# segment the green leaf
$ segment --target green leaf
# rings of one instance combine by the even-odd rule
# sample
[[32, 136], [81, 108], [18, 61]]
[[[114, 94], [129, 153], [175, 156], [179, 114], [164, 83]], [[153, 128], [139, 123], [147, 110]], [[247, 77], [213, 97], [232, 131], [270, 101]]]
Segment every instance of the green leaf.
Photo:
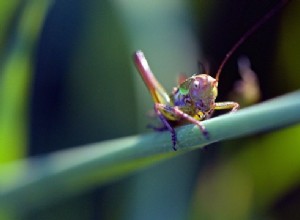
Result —
[[30, 88], [32, 73], [32, 64], [37, 41], [50, 5], [52, 1], [47, 1], [31, 0], [26, 2], [22, 8], [21, 12], [16, 23], [16, 27], [13, 27], [14, 34], [6, 43], [8, 49], [0, 63], [0, 122], [0, 163], [10, 161], [21, 158], [25, 155], [28, 140], [27, 127], [27, 119]]

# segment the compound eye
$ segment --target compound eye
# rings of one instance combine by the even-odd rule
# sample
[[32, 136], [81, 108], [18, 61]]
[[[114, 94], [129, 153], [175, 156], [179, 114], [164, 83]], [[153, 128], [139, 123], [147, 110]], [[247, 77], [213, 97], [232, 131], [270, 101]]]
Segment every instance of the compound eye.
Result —
[[200, 82], [197, 80], [195, 80], [193, 84], [194, 88], [197, 89], [200, 87]]

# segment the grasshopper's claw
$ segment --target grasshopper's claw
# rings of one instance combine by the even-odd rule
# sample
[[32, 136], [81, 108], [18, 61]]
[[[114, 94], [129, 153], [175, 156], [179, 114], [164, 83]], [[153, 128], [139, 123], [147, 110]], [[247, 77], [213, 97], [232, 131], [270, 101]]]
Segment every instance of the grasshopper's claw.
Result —
[[171, 137], [173, 146], [173, 150], [176, 151], [177, 151], [178, 147], [177, 142], [177, 136], [175, 132], [176, 131], [172, 132], [171, 133]]
[[173, 150], [176, 151], [177, 151], [178, 148], [177, 143], [173, 143]]
[[209, 138], [209, 133], [206, 129], [202, 131], [202, 133], [205, 138], [205, 139], [209, 140], [210, 136]]

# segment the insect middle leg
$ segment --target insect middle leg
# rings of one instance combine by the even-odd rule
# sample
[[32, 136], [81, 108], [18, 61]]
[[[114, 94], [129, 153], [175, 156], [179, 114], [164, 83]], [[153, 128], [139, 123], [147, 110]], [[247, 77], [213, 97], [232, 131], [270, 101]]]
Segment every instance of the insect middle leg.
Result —
[[185, 113], [176, 106], [172, 107], [164, 104], [159, 103], [155, 103], [155, 109], [159, 117], [167, 128], [171, 132], [172, 136], [173, 149], [176, 150], [177, 150], [176, 145], [177, 141], [177, 137], [174, 129], [168, 122], [168, 121], [164, 115], [161, 113], [164, 112], [174, 116], [174, 118], [178, 118], [180, 119], [182, 118], [198, 126], [205, 138], [208, 138], [208, 134], [209, 135], [205, 127], [202, 123], [191, 116]]
[[170, 124], [166, 118], [162, 113], [162, 110], [168, 111], [166, 110], [168, 106], [162, 104], [156, 103], [155, 104], [154, 108], [156, 113], [162, 122], [165, 127], [169, 130], [171, 134], [171, 138], [174, 151], [178, 150], [177, 149], [176, 145], [177, 143], [177, 138], [175, 130]]

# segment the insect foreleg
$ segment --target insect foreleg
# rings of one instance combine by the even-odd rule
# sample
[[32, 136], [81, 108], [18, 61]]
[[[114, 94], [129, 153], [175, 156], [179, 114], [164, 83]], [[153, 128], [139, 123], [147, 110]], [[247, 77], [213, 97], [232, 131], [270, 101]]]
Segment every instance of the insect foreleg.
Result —
[[173, 110], [175, 114], [176, 115], [198, 126], [202, 133], [205, 137], [206, 138], [208, 138], [208, 133], [205, 127], [202, 123], [191, 116], [187, 114], [182, 111], [176, 106], [172, 108], [174, 109]]
[[214, 104], [216, 105], [215, 106], [214, 109], [217, 110], [222, 110], [231, 109], [230, 113], [231, 112], [236, 112], [239, 108], [240, 107], [238, 103], [234, 102], [218, 102]]

